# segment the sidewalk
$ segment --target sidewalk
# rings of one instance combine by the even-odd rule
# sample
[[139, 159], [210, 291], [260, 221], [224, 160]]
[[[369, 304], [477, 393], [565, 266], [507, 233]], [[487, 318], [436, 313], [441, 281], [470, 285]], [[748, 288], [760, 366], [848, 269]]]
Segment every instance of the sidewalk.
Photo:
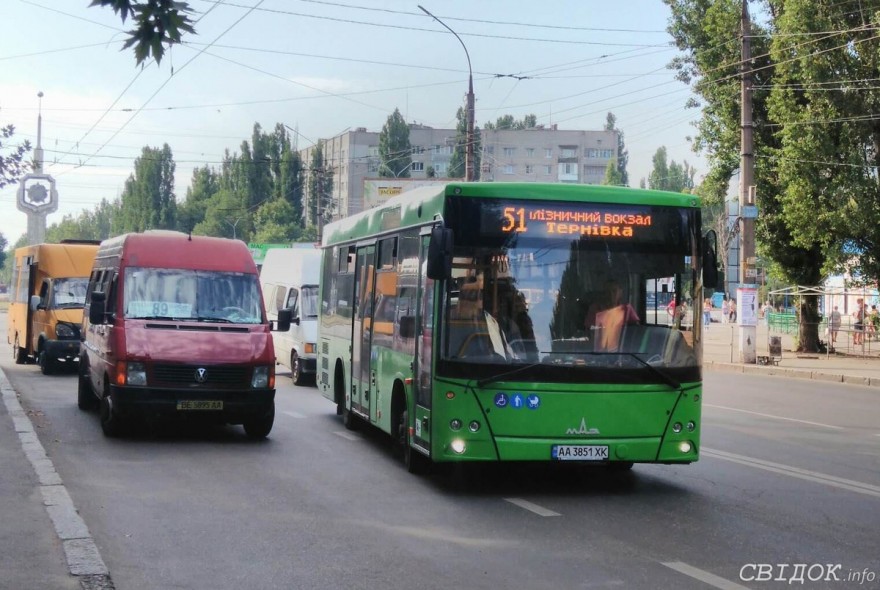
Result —
[[765, 366], [753, 364], [744, 364], [739, 361], [739, 324], [722, 324], [714, 321], [704, 332], [703, 362], [706, 369], [738, 372], [750, 374], [773, 375], [880, 387], [880, 342], [866, 343], [863, 356], [861, 348], [854, 349], [843, 340], [849, 337], [841, 332], [837, 345], [838, 354], [796, 353], [796, 338], [792, 335], [776, 333], [770, 334], [766, 325], [759, 323], [756, 330], [756, 355], [769, 356], [769, 335], [782, 337], [782, 356], [777, 366], [773, 365]]

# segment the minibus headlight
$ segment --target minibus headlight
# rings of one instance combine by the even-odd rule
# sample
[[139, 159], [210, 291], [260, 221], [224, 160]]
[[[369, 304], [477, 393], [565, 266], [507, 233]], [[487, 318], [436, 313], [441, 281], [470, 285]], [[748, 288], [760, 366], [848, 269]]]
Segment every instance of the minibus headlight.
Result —
[[147, 382], [146, 374], [144, 364], [139, 362], [128, 362], [126, 366], [126, 384], [132, 386], [145, 386]]
[[55, 330], [57, 339], [62, 340], [72, 340], [77, 338], [76, 330], [69, 324], [61, 322], [56, 324]]
[[254, 388], [265, 388], [269, 387], [269, 367], [265, 366], [259, 366], [254, 368], [251, 387]]

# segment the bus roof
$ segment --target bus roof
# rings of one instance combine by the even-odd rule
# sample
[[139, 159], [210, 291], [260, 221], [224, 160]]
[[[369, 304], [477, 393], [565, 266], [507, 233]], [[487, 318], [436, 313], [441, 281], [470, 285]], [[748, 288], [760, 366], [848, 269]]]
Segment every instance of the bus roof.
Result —
[[688, 194], [614, 186], [553, 183], [451, 182], [447, 184], [421, 187], [397, 195], [379, 206], [331, 223], [324, 227], [322, 247], [375, 234], [388, 230], [425, 224], [442, 215], [446, 196], [459, 195], [464, 197], [526, 199], [554, 201], [570, 201], [697, 208], [702, 205], [698, 196]]
[[102, 267], [121, 257], [121, 261], [127, 266], [241, 272], [256, 275], [256, 266], [249, 250], [244, 242], [232, 239], [190, 235], [175, 231], [151, 230], [141, 233], [131, 233], [104, 240], [97, 257], [98, 262]]
[[41, 244], [23, 247], [16, 249], [15, 254], [17, 261], [26, 256], [32, 256], [37, 263], [40, 270], [50, 277], [89, 277], [98, 247], [98, 244], [66, 243], [59, 244]]

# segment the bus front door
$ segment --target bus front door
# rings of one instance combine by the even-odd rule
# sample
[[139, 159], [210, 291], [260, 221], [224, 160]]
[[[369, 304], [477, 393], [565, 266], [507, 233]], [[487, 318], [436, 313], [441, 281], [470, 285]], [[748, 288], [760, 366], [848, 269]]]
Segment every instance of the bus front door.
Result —
[[372, 324], [375, 277], [375, 245], [370, 245], [357, 248], [355, 275], [355, 304], [353, 312], [353, 328], [352, 340], [351, 410], [367, 419], [370, 417], [371, 393], [373, 382], [371, 375], [371, 362]]

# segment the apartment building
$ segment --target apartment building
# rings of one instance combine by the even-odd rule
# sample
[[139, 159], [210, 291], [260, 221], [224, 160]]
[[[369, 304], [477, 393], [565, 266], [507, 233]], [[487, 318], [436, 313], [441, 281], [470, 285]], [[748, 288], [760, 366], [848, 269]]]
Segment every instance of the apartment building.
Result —
[[[608, 162], [617, 156], [618, 137], [615, 131], [561, 130], [553, 126], [521, 130], [482, 130], [480, 180], [486, 182], [548, 182], [598, 184], [602, 182]], [[379, 177], [379, 133], [357, 128], [324, 140], [324, 162], [333, 172], [334, 217], [342, 217], [359, 212], [364, 208], [364, 179]], [[412, 148], [412, 163], [409, 170], [411, 179], [428, 179], [429, 168], [433, 169], [435, 177], [442, 178], [447, 175], [456, 135], [456, 129], [439, 129], [413, 124], [410, 129], [410, 141]], [[315, 147], [311, 147], [299, 151], [307, 169]]]

